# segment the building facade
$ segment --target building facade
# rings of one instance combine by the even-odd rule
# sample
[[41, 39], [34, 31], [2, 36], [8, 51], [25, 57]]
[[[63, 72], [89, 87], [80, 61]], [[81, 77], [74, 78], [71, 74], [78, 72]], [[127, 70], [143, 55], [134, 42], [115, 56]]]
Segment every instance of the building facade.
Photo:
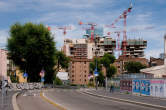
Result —
[[124, 47], [125, 42], [123, 40], [121, 46], [122, 51], [122, 55], [130, 56], [137, 57], [144, 57], [144, 50], [147, 46], [147, 41], [146, 40], [138, 39], [128, 39], [126, 43], [126, 51], [124, 51], [125, 45]]
[[87, 85], [89, 82], [88, 75], [89, 77], [89, 63], [92, 61], [88, 59], [81, 59], [71, 58], [71, 61], [69, 65], [69, 75], [70, 83], [75, 84], [83, 85]]
[[124, 67], [125, 63], [130, 61], [139, 62], [142, 64], [147, 66], [148, 68], [149, 63], [148, 65], [148, 60], [145, 58], [139, 58], [131, 57], [127, 57], [123, 56], [125, 57], [121, 56], [114, 62], [114, 64], [117, 68], [117, 75], [122, 74], [120, 73], [125, 73], [126, 72]]
[[7, 68], [8, 64], [7, 55], [7, 51], [3, 49], [0, 49], [0, 79], [2, 80], [3, 79], [7, 80]]
[[114, 54], [114, 51], [116, 47], [116, 40], [113, 39], [109, 37], [100, 37], [96, 36], [94, 40], [92, 41], [93, 40], [89, 37], [81, 39], [65, 39], [63, 49], [62, 49], [65, 54], [71, 58], [71, 60], [69, 70], [69, 75], [70, 83], [73, 84], [86, 85], [89, 83], [89, 79], [88, 76], [92, 76], [89, 72], [89, 64], [93, 59], [95, 56], [100, 57], [102, 57], [105, 53]]

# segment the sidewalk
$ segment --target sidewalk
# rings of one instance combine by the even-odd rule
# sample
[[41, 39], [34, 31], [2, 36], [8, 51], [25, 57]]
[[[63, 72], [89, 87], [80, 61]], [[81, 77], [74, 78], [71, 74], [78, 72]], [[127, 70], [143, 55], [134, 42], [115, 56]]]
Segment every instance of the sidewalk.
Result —
[[85, 91], [95, 94], [104, 96], [109, 97], [117, 98], [127, 100], [138, 102], [149, 104], [162, 106], [166, 107], [166, 99], [162, 98], [164, 99], [160, 98], [147, 96], [137, 96], [135, 95], [122, 93], [118, 92], [110, 93], [108, 89], [107, 91], [103, 89], [98, 89], [97, 91], [94, 89], [89, 89]]

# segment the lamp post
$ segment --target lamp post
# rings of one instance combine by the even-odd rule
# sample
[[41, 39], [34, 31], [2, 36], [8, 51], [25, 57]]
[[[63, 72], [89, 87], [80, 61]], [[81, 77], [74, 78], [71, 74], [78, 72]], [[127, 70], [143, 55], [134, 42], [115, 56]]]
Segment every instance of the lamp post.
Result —
[[97, 91], [98, 87], [98, 81], [97, 77], [99, 73], [98, 74], [97, 65], [97, 51], [98, 51], [97, 47], [98, 39], [99, 41], [98, 37], [95, 37], [95, 51], [96, 63], [96, 67], [94, 72], [95, 76], [96, 88]]

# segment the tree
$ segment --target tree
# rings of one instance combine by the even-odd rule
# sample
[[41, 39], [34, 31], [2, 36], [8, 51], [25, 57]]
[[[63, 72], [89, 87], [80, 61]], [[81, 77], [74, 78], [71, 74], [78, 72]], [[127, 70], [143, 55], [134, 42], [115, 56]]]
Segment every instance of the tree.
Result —
[[63, 52], [59, 51], [57, 51], [56, 54], [56, 63], [57, 67], [56, 70], [55, 68], [56, 72], [60, 72], [59, 71], [61, 68], [66, 69], [68, 69], [70, 58], [66, 56]]
[[114, 56], [107, 53], [105, 53], [103, 57], [102, 57], [100, 61], [102, 65], [106, 68], [106, 77], [111, 78], [116, 72], [115, 67], [114, 66], [110, 66], [110, 64], [113, 64], [115, 60], [115, 57]]
[[143, 64], [139, 62], [129, 61], [130, 62], [126, 62], [124, 66], [125, 70], [129, 73], [139, 73], [140, 71], [140, 69], [146, 68], [146, 65], [143, 65]]
[[[100, 59], [98, 58], [94, 58], [92, 62], [90, 62], [89, 66], [90, 70], [89, 68], [91, 74], [93, 74], [96, 67], [97, 66], [97, 70], [99, 73], [99, 74], [97, 78], [98, 82], [99, 80], [99, 85], [102, 85], [104, 81], [104, 76], [101, 70], [102, 70], [102, 65], [101, 67]], [[97, 62], [97, 65], [96, 64]]]
[[18, 23], [15, 24], [10, 27], [10, 38], [8, 39], [8, 43], [7, 47], [9, 51], [9, 56], [20, 69], [25, 72], [28, 73], [28, 81], [31, 82], [36, 82], [40, 81], [40, 77], [39, 74], [42, 69], [46, 70], [45, 71], [45, 82], [48, 83], [52, 83], [53, 80], [54, 68], [56, 62], [55, 61], [56, 57], [55, 56], [56, 50], [55, 46], [55, 42], [54, 42], [50, 32], [49, 31], [45, 26], [41, 24], [37, 24], [27, 23], [22, 25]]
[[113, 65], [109, 66], [111, 67], [108, 67], [107, 73], [107, 77], [109, 78], [113, 78], [111, 77], [117, 72], [117, 68]]

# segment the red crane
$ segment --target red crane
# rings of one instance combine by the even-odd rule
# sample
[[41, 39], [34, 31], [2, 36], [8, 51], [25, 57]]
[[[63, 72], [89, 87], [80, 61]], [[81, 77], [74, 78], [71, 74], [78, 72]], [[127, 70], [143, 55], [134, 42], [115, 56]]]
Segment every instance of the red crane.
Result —
[[[71, 26], [65, 26], [63, 27], [55, 27], [55, 29], [58, 29], [63, 30], [63, 34], [66, 35], [67, 34], [67, 30], [71, 30]], [[47, 26], [47, 28], [50, 32], [52, 28], [49, 26]]]
[[91, 35], [91, 41], [95, 40], [94, 39], [94, 34], [95, 26], [97, 26], [97, 24], [93, 23], [84, 23], [81, 21], [80, 20], [79, 25], [90, 25]]
[[123, 11], [123, 13], [116, 19], [114, 21], [111, 25], [106, 25], [106, 27], [116, 28], [115, 24], [118, 22], [119, 22], [120, 18], [121, 19], [125, 20], [123, 22], [123, 45], [122, 43], [123, 49], [123, 55], [126, 55], [126, 51], [127, 41], [127, 37], [126, 33], [127, 29], [126, 26], [127, 28], [127, 17], [128, 13], [130, 13], [132, 9], [132, 3], [129, 8]]
[[67, 34], [67, 30], [71, 30], [71, 26], [66, 26], [62, 27], [57, 27], [57, 29], [63, 30], [63, 34], [66, 35]]

